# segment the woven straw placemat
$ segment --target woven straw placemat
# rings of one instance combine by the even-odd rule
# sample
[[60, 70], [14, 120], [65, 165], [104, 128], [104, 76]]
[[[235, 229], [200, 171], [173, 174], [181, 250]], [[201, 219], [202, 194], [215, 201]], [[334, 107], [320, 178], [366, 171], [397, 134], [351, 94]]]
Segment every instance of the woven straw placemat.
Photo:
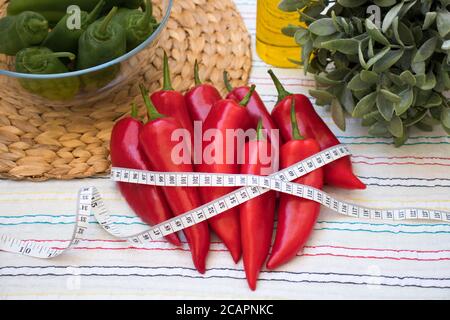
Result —
[[[7, 179], [41, 181], [52, 179], [74, 179], [106, 174], [110, 171], [109, 152], [110, 133], [115, 122], [129, 112], [131, 102], [135, 100], [142, 106], [138, 85], [141, 81], [152, 91], [157, 90], [161, 87], [163, 50], [158, 49], [153, 57], [146, 57], [148, 62], [142, 65], [142, 69], [135, 81], [107, 99], [94, 105], [70, 107], [51, 107], [8, 97], [0, 87], [0, 178]], [[249, 34], [232, 0], [175, 0], [170, 19], [160, 39], [160, 46], [169, 54], [173, 85], [177, 90], [185, 91], [194, 85], [193, 72], [195, 59], [199, 60], [201, 78], [215, 84], [223, 92], [222, 74], [225, 69], [229, 71], [233, 85], [241, 85], [247, 83], [251, 67], [251, 54]], [[0, 1], [0, 12], [5, 9], [5, 2]], [[141, 114], [145, 115], [145, 109], [141, 108]]]

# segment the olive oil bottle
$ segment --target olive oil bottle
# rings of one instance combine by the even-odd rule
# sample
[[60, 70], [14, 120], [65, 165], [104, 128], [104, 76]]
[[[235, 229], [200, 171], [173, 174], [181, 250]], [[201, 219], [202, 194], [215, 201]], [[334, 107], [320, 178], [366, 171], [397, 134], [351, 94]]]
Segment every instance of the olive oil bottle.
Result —
[[288, 58], [299, 61], [301, 56], [301, 49], [296, 43], [294, 39], [283, 34], [281, 30], [289, 24], [296, 25], [301, 25], [298, 12], [284, 12], [277, 7], [281, 0], [257, 0], [257, 19], [256, 42], [256, 49], [259, 56], [262, 60], [269, 64], [277, 67], [292, 68], [296, 68], [299, 66], [291, 62]]

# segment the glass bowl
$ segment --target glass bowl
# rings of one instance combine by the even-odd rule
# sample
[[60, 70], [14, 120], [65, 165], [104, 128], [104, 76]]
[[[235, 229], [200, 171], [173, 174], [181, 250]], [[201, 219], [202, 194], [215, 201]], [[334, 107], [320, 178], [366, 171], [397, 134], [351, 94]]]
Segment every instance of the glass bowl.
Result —
[[[41, 104], [47, 106], [75, 106], [95, 103], [109, 96], [137, 78], [143, 64], [149, 64], [158, 46], [160, 36], [167, 24], [171, 11], [173, 0], [152, 0], [154, 7], [154, 14], [160, 24], [156, 31], [143, 43], [128, 53], [109, 62], [87, 69], [65, 73], [40, 75], [27, 74], [15, 72], [14, 57], [9, 57], [0, 53], [0, 99], [6, 99], [11, 102], [16, 97], [20, 97], [20, 101], [31, 101], [35, 104]], [[81, 87], [77, 90], [71, 90], [85, 78], [94, 79], [95, 86], [90, 87]], [[6, 15], [7, 0], [0, 0], [0, 17]], [[38, 88], [46, 88], [45, 92], [36, 92], [32, 93], [26, 89], [31, 87]]]

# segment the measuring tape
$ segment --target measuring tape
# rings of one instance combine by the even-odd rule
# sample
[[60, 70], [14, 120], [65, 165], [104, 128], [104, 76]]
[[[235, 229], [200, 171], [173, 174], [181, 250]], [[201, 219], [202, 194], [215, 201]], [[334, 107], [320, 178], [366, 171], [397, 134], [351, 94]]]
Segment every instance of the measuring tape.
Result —
[[393, 209], [376, 209], [359, 206], [339, 200], [316, 188], [291, 182], [313, 171], [345, 156], [350, 156], [349, 150], [342, 144], [325, 150], [289, 167], [269, 176], [264, 176], [232, 174], [188, 173], [160, 172], [146, 171], [123, 168], [112, 168], [111, 177], [113, 181], [129, 183], [169, 187], [243, 187], [193, 210], [154, 226], [143, 232], [130, 236], [125, 235], [117, 226], [109, 213], [98, 191], [95, 187], [82, 188], [79, 192], [78, 201], [78, 207], [74, 232], [67, 248], [55, 248], [35, 242], [19, 240], [9, 236], [0, 234], [0, 250], [38, 258], [54, 258], [80, 242], [88, 226], [88, 217], [93, 215], [99, 224], [111, 235], [117, 238], [124, 239], [136, 246], [143, 246], [147, 243], [192, 226], [222, 213], [232, 208], [272, 190], [311, 200], [316, 202], [340, 214], [357, 218], [385, 220], [434, 220], [450, 222], [450, 212], [415, 208]]

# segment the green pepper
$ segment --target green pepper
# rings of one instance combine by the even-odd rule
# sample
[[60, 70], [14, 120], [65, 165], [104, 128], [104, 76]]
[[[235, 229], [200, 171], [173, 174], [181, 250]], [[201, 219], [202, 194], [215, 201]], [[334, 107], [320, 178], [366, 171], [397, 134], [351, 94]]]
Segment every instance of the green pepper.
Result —
[[43, 16], [37, 13], [26, 11], [17, 16], [11, 17], [8, 16], [0, 19], [0, 53], [10, 55], [14, 55], [21, 50], [28, 47], [41, 44], [47, 35], [48, 33], [48, 22]]
[[[81, 10], [88, 12], [92, 11], [97, 4], [99, 0], [11, 0], [7, 9], [7, 14], [13, 16], [25, 11], [32, 11], [40, 13], [45, 16], [51, 25], [53, 26], [65, 16], [67, 12], [67, 8], [72, 5], [76, 5], [80, 7]], [[138, 8], [142, 5], [142, 0], [106, 0], [104, 9], [109, 10], [115, 6], [120, 6], [130, 8]]]
[[[34, 74], [55, 74], [68, 72], [67, 67], [61, 62], [59, 58], [68, 58], [72, 60], [77, 56], [69, 52], [56, 52], [44, 47], [32, 47], [24, 49], [17, 53], [16, 58], [16, 71], [21, 73]], [[51, 100], [63, 101], [72, 99], [79, 91], [80, 83], [78, 77], [66, 77], [68, 78], [48, 79], [19, 79], [19, 81], [24, 88], [30, 92]]]
[[127, 50], [130, 51], [137, 47], [149, 37], [150, 37], [154, 30], [157, 25], [156, 19], [153, 16], [153, 9], [151, 0], [146, 0], [145, 7], [144, 11], [121, 8], [118, 13], [113, 20], [121, 25], [125, 29], [127, 37]]
[[98, 17], [105, 3], [105, 0], [100, 0], [94, 9], [89, 13], [81, 10], [81, 25], [79, 29], [69, 29], [67, 22], [70, 16], [70, 14], [65, 15], [58, 23], [48, 35], [43, 44], [43, 46], [47, 47], [54, 51], [60, 51], [71, 52], [76, 54], [78, 50], [78, 45], [79, 39], [84, 32], [85, 32], [89, 25], [93, 23]]
[[[77, 69], [81, 70], [96, 66], [110, 61], [123, 55], [126, 53], [126, 32], [120, 25], [112, 21], [113, 18], [117, 12], [118, 8], [114, 7], [104, 19], [95, 22], [89, 26], [84, 34], [80, 38], [77, 65]], [[85, 87], [89, 89], [95, 89], [103, 87], [115, 78], [121, 66], [117, 64], [109, 68], [82, 76], [82, 81]]]

